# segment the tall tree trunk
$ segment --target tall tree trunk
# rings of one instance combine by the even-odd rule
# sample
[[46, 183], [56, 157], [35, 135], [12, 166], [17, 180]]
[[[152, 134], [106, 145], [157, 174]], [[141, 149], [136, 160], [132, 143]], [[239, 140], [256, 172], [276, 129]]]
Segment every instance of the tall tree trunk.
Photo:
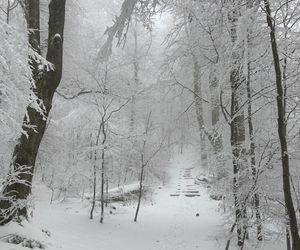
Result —
[[270, 4], [268, 0], [264, 0], [264, 3], [266, 11], [266, 17], [268, 25], [270, 29], [270, 43], [271, 43], [274, 66], [276, 78], [277, 100], [278, 122], [278, 133], [280, 141], [281, 151], [282, 167], [283, 187], [286, 209], [288, 214], [291, 234], [292, 242], [292, 250], [300, 250], [300, 239], [299, 235], [296, 215], [291, 192], [290, 177], [288, 148], [286, 136], [287, 132], [287, 125], [285, 105], [285, 98], [283, 88], [281, 69], [280, 65], [280, 61], [277, 44], [275, 29], [275, 24], [273, 19], [271, 15], [271, 11]]
[[[249, 155], [250, 153], [250, 163], [252, 174], [253, 183], [254, 181], [255, 183], [258, 177], [257, 175], [256, 160], [255, 151], [255, 147], [254, 128], [252, 118], [252, 100], [251, 77], [251, 70], [250, 57], [251, 41], [251, 37], [252, 31], [249, 27], [249, 29], [247, 33], [247, 40], [245, 41], [247, 49], [247, 54], [244, 56], [247, 56], [247, 72], [246, 85], [248, 103], [247, 114], [248, 128], [249, 132], [250, 146]], [[257, 191], [256, 190], [253, 196], [253, 203], [255, 212], [257, 232], [257, 238], [258, 242], [263, 240], [262, 233], [262, 225], [260, 209], [260, 199], [259, 195]], [[249, 1], [247, 7], [249, 8], [253, 8], [253, 1]], [[249, 20], [254, 21], [252, 17], [251, 19]]]
[[[43, 115], [28, 105], [25, 117], [23, 123], [23, 129], [28, 135], [22, 134], [14, 150], [10, 173], [20, 172], [25, 165], [29, 170], [18, 175], [19, 182], [10, 183], [4, 188], [3, 193], [5, 199], [0, 200], [0, 208], [3, 213], [0, 217], [0, 224], [5, 224], [12, 220], [15, 216], [27, 218], [27, 197], [31, 194], [32, 181], [37, 153], [46, 128], [47, 119], [52, 105], [52, 101], [54, 93], [60, 82], [62, 74], [63, 46], [63, 38], [65, 15], [65, 6], [66, 0], [52, 0], [49, 5], [49, 20], [48, 43], [48, 50], [46, 59], [54, 65], [55, 69], [45, 72], [42, 77], [37, 67], [33, 67], [33, 75], [35, 82], [35, 86], [34, 91], [37, 96], [43, 103], [45, 111]], [[38, 52], [40, 51], [39, 44], [39, 1], [35, 0], [26, 0], [28, 28], [33, 30], [29, 36], [29, 44]], [[16, 206], [15, 202], [18, 202], [20, 206]]]
[[247, 221], [246, 216], [246, 208], [241, 189], [241, 174], [245, 168], [245, 133], [244, 114], [243, 110], [240, 110], [240, 103], [243, 93], [242, 83], [244, 78], [242, 74], [241, 53], [239, 46], [235, 44], [237, 40], [237, 22], [240, 15], [240, 2], [234, 4], [234, 10], [230, 13], [229, 18], [231, 25], [231, 41], [234, 48], [232, 52], [232, 66], [230, 74], [231, 92], [231, 115], [232, 119], [230, 124], [231, 132], [231, 144], [233, 160], [233, 172], [234, 176], [233, 181], [233, 189], [235, 210], [237, 234], [238, 238], [238, 246], [243, 246], [246, 233], [247, 235], [245, 222]]
[[202, 94], [200, 80], [200, 67], [197, 59], [195, 55], [193, 55], [193, 62], [194, 66], [193, 71], [193, 76], [194, 94], [194, 98], [196, 113], [199, 128], [200, 136], [201, 157], [202, 168], [203, 166], [204, 168], [206, 170], [208, 157], [207, 156], [206, 141], [204, 120], [203, 113], [203, 107], [202, 98], [201, 100]]

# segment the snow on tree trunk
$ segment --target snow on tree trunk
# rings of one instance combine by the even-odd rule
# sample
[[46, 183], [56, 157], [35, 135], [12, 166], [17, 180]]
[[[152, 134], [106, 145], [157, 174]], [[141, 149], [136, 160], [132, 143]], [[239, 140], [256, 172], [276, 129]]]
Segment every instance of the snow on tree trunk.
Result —
[[246, 222], [247, 220], [245, 199], [242, 191], [241, 190], [243, 174], [246, 167], [245, 164], [245, 126], [244, 122], [245, 118], [243, 109], [240, 108], [240, 103], [243, 96], [243, 88], [242, 83], [244, 79], [241, 61], [241, 52], [239, 46], [236, 45], [237, 39], [237, 24], [240, 13], [240, 0], [238, 3], [234, 3], [232, 7], [233, 9], [229, 14], [230, 28], [230, 32], [233, 51], [232, 52], [230, 77], [231, 91], [231, 109], [230, 116], [231, 114], [230, 129], [230, 139], [232, 151], [233, 165], [233, 190], [237, 233], [238, 239], [238, 246], [243, 246], [245, 238], [247, 234]]

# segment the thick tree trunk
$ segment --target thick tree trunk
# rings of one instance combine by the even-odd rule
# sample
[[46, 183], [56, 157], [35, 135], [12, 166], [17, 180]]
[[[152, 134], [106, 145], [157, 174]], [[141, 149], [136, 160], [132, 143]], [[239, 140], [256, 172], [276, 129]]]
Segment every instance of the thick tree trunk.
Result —
[[[19, 181], [14, 183], [9, 183], [3, 191], [4, 199], [0, 201], [0, 209], [5, 213], [0, 216], [0, 224], [5, 224], [12, 220], [15, 216], [22, 217], [27, 217], [27, 205], [26, 201], [31, 192], [35, 163], [40, 143], [45, 132], [47, 119], [50, 111], [54, 93], [60, 82], [62, 74], [63, 44], [63, 36], [65, 16], [65, 6], [66, 0], [52, 0], [49, 5], [49, 24], [47, 60], [53, 64], [56, 69], [44, 73], [44, 76], [40, 76], [37, 67], [34, 67], [33, 72], [36, 88], [33, 90], [43, 103], [45, 111], [43, 115], [28, 105], [23, 124], [23, 129], [28, 135], [22, 134], [14, 150], [10, 173], [19, 172], [25, 165], [29, 170], [22, 173], [18, 176]], [[29, 36], [29, 42], [34, 49], [39, 53], [39, 1], [35, 0], [30, 0], [26, 1], [27, 11], [28, 28], [35, 30]], [[15, 202], [22, 204], [21, 207], [15, 206]]]
[[282, 167], [283, 187], [286, 209], [289, 217], [289, 221], [292, 241], [292, 250], [300, 250], [300, 239], [299, 235], [296, 215], [291, 192], [290, 177], [288, 148], [286, 136], [287, 131], [286, 130], [287, 122], [286, 118], [285, 101], [282, 79], [279, 54], [278, 52], [274, 21], [271, 15], [271, 10], [270, 5], [268, 0], [264, 0], [264, 3], [266, 11], [266, 17], [268, 25], [270, 29], [270, 39], [272, 50], [274, 65], [275, 72], [276, 76], [277, 100], [278, 120], [278, 133], [280, 141], [281, 151]]

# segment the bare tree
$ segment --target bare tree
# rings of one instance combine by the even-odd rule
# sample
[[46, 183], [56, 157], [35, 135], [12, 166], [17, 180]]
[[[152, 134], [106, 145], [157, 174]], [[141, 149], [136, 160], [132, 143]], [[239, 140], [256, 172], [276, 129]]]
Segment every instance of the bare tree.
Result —
[[97, 107], [98, 112], [100, 119], [99, 127], [97, 133], [96, 141], [95, 146], [93, 172], [93, 192], [92, 205], [90, 213], [90, 218], [93, 219], [93, 214], [95, 206], [96, 198], [96, 193], [97, 177], [98, 167], [96, 166], [97, 156], [97, 148], [100, 147], [101, 151], [101, 155], [100, 160], [101, 158], [100, 173], [100, 194], [101, 210], [100, 223], [103, 223], [104, 217], [105, 203], [108, 201], [105, 197], [105, 184], [108, 180], [106, 170], [106, 159], [108, 132], [108, 125], [115, 114], [119, 112], [129, 103], [131, 99], [126, 100], [125, 102], [117, 107], [113, 108], [112, 103], [114, 102], [114, 98], [107, 98], [107, 93], [103, 91], [102, 95], [102, 99], [101, 104], [97, 101], [95, 103]]
[[150, 134], [150, 131], [152, 127], [151, 116], [151, 111], [147, 116], [145, 124], [145, 129], [143, 134], [143, 138], [142, 145], [140, 152], [140, 165], [139, 186], [139, 190], [138, 201], [135, 214], [134, 221], [135, 222], [137, 222], [138, 215], [140, 208], [141, 201], [143, 192], [143, 183], [145, 176], [145, 168], [150, 164], [153, 159], [160, 151], [163, 147], [164, 139], [162, 139], [162, 140], [156, 149], [149, 154], [149, 153], [146, 152], [150, 150], [146, 148], [149, 145], [147, 145]]
[[300, 240], [296, 215], [292, 196], [291, 192], [290, 175], [289, 155], [288, 150], [288, 145], [286, 137], [287, 133], [287, 126], [286, 111], [284, 103], [285, 103], [285, 98], [283, 88], [281, 67], [280, 64], [280, 59], [277, 45], [276, 30], [275, 24], [272, 16], [270, 3], [268, 0], [264, 0], [264, 4], [266, 15], [267, 23], [270, 30], [270, 42], [272, 50], [275, 74], [276, 78], [277, 99], [278, 123], [278, 133], [280, 141], [281, 153], [282, 169], [283, 187], [285, 202], [286, 209], [289, 219], [289, 223], [291, 232], [292, 244], [292, 250], [300, 250]]

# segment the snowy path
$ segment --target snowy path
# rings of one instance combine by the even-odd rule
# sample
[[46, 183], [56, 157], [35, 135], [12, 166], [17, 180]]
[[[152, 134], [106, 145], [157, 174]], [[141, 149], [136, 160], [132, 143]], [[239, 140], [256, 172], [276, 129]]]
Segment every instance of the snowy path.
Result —
[[82, 204], [78, 201], [70, 201], [66, 203], [49, 206], [49, 201], [41, 201], [37, 202], [35, 221], [39, 224], [41, 228], [51, 231], [51, 237], [46, 240], [49, 250], [55, 250], [59, 249], [66, 250], [190, 250], [194, 249], [209, 250], [216, 250], [225, 248], [216, 239], [216, 235], [220, 229], [219, 226], [223, 221], [217, 211], [218, 206], [218, 202], [209, 199], [204, 188], [194, 184], [193, 178], [195, 170], [191, 160], [192, 156], [188, 154], [183, 156], [176, 156], [172, 163], [170, 182], [166, 186], [161, 189], [157, 189], [157, 194], [155, 197], [155, 204], [143, 206], [142, 205], [137, 223], [133, 223], [134, 211], [134, 206], [128, 207], [118, 207], [115, 215], [106, 215], [105, 221], [104, 225], [100, 225], [98, 216], [92, 221], [88, 219], [87, 208], [82, 208]]
[[[214, 250], [218, 249], [216, 239], [211, 233], [216, 233], [218, 230], [218, 226], [222, 221], [217, 212], [217, 202], [210, 200], [201, 186], [194, 185], [192, 173], [192, 162], [189, 163], [190, 155], [176, 157], [173, 161], [172, 166], [172, 170], [170, 183], [162, 189], [158, 189], [158, 193], [153, 206], [149, 205], [141, 207], [138, 224], [133, 222], [134, 210], [132, 206], [130, 209], [118, 208], [115, 215], [107, 217], [104, 225], [99, 224], [97, 217], [93, 222], [87, 219], [86, 208], [83, 213], [74, 203], [59, 205], [55, 205], [55, 208], [38, 208], [39, 213], [38, 216], [40, 221], [45, 223], [45, 228], [49, 229], [52, 233], [52, 242], [56, 243], [50, 249], [77, 250], [97, 250], [101, 249], [106, 250], [184, 250], [197, 249]], [[177, 194], [180, 196], [171, 196], [171, 194]], [[81, 204], [77, 204], [79, 208]], [[195, 216], [198, 212], [199, 216]]]

